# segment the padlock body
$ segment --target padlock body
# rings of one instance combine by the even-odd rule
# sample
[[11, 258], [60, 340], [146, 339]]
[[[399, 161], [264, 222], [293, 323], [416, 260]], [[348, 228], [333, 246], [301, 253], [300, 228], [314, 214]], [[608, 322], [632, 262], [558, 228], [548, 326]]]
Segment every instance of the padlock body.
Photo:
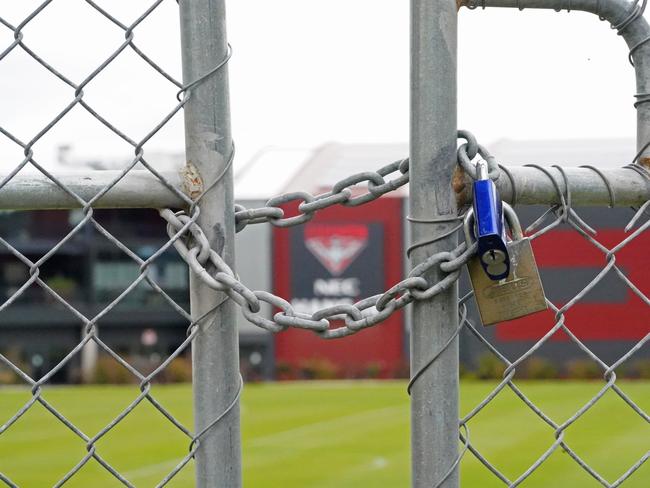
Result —
[[[490, 179], [475, 181], [473, 185], [474, 203], [475, 235], [478, 245], [477, 255], [485, 272], [491, 280], [500, 280], [506, 278], [509, 273], [509, 263], [504, 222], [502, 203], [495, 185]], [[498, 261], [497, 265], [490, 265], [494, 260]]]
[[531, 244], [528, 238], [507, 242], [510, 261], [509, 273], [506, 279], [499, 281], [493, 281], [485, 273], [478, 256], [474, 256], [468, 263], [468, 269], [477, 305], [483, 325], [490, 325], [526, 316], [547, 309], [546, 301], [542, 284], [532, 250]]

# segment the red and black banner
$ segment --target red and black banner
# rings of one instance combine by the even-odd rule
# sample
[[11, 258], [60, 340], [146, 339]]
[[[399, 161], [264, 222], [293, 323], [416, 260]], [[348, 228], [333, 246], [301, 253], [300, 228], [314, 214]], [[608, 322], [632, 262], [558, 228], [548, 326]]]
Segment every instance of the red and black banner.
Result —
[[[383, 198], [359, 207], [332, 207], [317, 213], [313, 220], [301, 226], [274, 230], [274, 285], [276, 293], [289, 301], [297, 312], [311, 313], [319, 309], [339, 304], [352, 304], [364, 298], [381, 293], [402, 278], [402, 199]], [[386, 374], [392, 373], [403, 363], [403, 316], [400, 311], [381, 324], [345, 338], [329, 341], [322, 339], [313, 332], [293, 329], [276, 335], [276, 362], [298, 366], [302, 363], [316, 359], [328, 360], [343, 372], [363, 374], [363, 368], [380, 368]], [[284, 210], [289, 216], [296, 211], [290, 207]], [[332, 327], [340, 327], [344, 323], [333, 321]]]
[[[547, 298], [559, 308], [569, 302], [592, 281], [596, 281], [595, 286], [565, 313], [565, 324], [581, 341], [636, 341], [643, 338], [650, 330], [647, 305], [621, 278], [614, 269], [610, 269], [603, 277], [597, 277], [608, 264], [607, 254], [573, 229], [561, 227], [545, 234], [534, 240], [532, 244]], [[644, 231], [614, 254], [616, 265], [640, 293], [650, 296], [650, 254], [650, 233]], [[588, 215], [588, 223], [598, 231], [594, 238], [607, 249], [612, 249], [629, 236], [622, 228], [630, 217], [631, 211], [623, 214], [623, 209], [610, 209], [594, 213], [581, 208], [580, 214]], [[501, 341], [526, 341], [539, 340], [556, 322], [553, 311], [549, 311], [501, 324], [496, 329], [496, 338]], [[570, 338], [560, 330], [552, 337], [552, 341], [566, 341]]]

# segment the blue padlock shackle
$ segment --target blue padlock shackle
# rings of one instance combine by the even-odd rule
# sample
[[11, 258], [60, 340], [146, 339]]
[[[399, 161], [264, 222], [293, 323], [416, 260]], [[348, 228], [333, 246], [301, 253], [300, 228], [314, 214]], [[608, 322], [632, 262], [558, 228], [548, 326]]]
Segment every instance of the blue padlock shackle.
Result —
[[[523, 232], [517, 215], [513, 208], [507, 202], [502, 202], [502, 206], [505, 220], [512, 235], [513, 240], [519, 240], [523, 239]], [[463, 223], [465, 238], [468, 248], [472, 246], [476, 241], [476, 238], [474, 234], [474, 211], [473, 207], [470, 207], [465, 216]]]

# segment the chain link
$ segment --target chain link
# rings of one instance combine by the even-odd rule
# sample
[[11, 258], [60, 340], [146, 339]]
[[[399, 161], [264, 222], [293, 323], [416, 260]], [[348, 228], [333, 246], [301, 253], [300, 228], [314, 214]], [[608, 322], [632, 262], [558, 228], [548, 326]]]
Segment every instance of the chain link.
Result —
[[[84, 217], [44, 255], [34, 262], [13, 241], [0, 238], [0, 245], [29, 270], [29, 279], [0, 306], [0, 313], [25, 296], [29, 287], [37, 287], [55, 304], [80, 323], [84, 336], [58, 363], [38, 379], [0, 353], [0, 365], [15, 374], [31, 391], [23, 405], [0, 426], [0, 435], [27, 420], [29, 410], [42, 408], [85, 446], [85, 453], [62, 473], [55, 486], [65, 485], [89, 464], [95, 463], [122, 486], [135, 486], [101, 451], [102, 441], [142, 404], [155, 408], [190, 445], [189, 451], [157, 485], [165, 486], [192, 460], [204, 436], [228, 415], [237, 404], [244, 384], [242, 378], [228, 405], [196, 433], [189, 429], [154, 397], [155, 383], [161, 373], [197, 339], [200, 324], [211, 312], [195, 319], [157, 284], [151, 265], [172, 245], [201, 281], [224, 297], [214, 309], [231, 298], [240, 307], [245, 318], [258, 327], [275, 333], [291, 328], [310, 330], [326, 339], [344, 337], [375, 326], [416, 300], [427, 300], [449, 288], [458, 280], [462, 267], [476, 251], [476, 243], [469, 247], [463, 242], [454, 249], [433, 254], [387, 291], [350, 304], [333, 305], [309, 314], [299, 312], [288, 301], [269, 292], [250, 290], [216, 251], [196, 222], [199, 212], [197, 205], [150, 165], [144, 147], [181, 111], [198, 86], [226, 66], [232, 53], [229, 45], [226, 56], [196, 80], [183, 84], [144, 53], [138, 45], [139, 26], [157, 11], [163, 0], [155, 0], [129, 23], [124, 23], [92, 0], [84, 2], [124, 38], [79, 80], [59, 70], [34, 45], [31, 26], [46, 15], [51, 0], [42, 2], [17, 24], [0, 17], [0, 27], [14, 39], [0, 54], [0, 63], [14, 51], [35, 62], [70, 91], [69, 101], [24, 140], [8, 128], [0, 127], [0, 134], [23, 154], [19, 163], [0, 182], [0, 189], [25, 168], [31, 166], [78, 203]], [[620, 486], [650, 458], [646, 452], [614, 481], [608, 481], [573, 450], [565, 432], [609, 392], [622, 400], [645, 426], [650, 422], [650, 416], [623, 391], [624, 386], [616, 383], [616, 372], [650, 341], [648, 333], [612, 364], [606, 364], [577, 337], [566, 318], [569, 312], [608, 275], [617, 277], [629, 292], [647, 307], [650, 300], [617, 262], [617, 254], [650, 228], [650, 222], [644, 220], [650, 201], [639, 208], [624, 230], [631, 232], [620, 243], [606, 247], [592, 236], [596, 233], [571, 206], [570, 186], [561, 167], [557, 167], [564, 184], [545, 168], [532, 166], [553, 183], [560, 201], [531, 225], [532, 240], [561, 225], [577, 233], [601, 253], [606, 266], [572, 298], [559, 306], [548, 303], [555, 316], [546, 333], [520, 356], [510, 361], [474, 326], [466, 308], [470, 293], [459, 301], [459, 327], [411, 379], [409, 388], [448, 350], [461, 332], [468, 332], [504, 365], [503, 380], [459, 422], [463, 447], [437, 485], [442, 485], [468, 451], [506, 486], [519, 486], [557, 450], [566, 454], [596, 482], [604, 486]], [[73, 109], [84, 113], [133, 150], [133, 156], [111, 183], [90, 199], [83, 199], [39, 163], [38, 143], [51, 135]], [[92, 315], [70, 302], [49, 285], [40, 272], [59, 251], [86, 228], [99, 234], [128, 257], [140, 274], [108, 304]], [[93, 208], [136, 164], [145, 168], [187, 205], [188, 213], [161, 210], [171, 240], [144, 260], [96, 220]], [[74, 361], [85, 347], [93, 344], [139, 384], [136, 397], [90, 435], [65, 416], [44, 394], [54, 377]], [[561, 333], [600, 369], [605, 385], [568, 419], [558, 424], [515, 385], [515, 372], [557, 333]], [[153, 371], [144, 375], [104, 341], [99, 325], [139, 284], [147, 283], [187, 326], [187, 338]], [[267, 223], [281, 228], [309, 222], [317, 212], [336, 205], [355, 207], [374, 200], [409, 183], [409, 160], [404, 158], [371, 171], [357, 173], [336, 183], [329, 192], [315, 195], [305, 192], [292, 192], [270, 199], [264, 207], [250, 209], [235, 205], [236, 230], [240, 231], [250, 224]], [[470, 441], [469, 424], [505, 389], [511, 390], [535, 416], [548, 425], [553, 441], [528, 469], [512, 480]], [[177, 102], [161, 106], [165, 114], [137, 138], [129, 136], [123, 127], [110, 121], [86, 94], [105, 70], [129, 51], [166, 80], [177, 94]], [[509, 173], [468, 131], [459, 131], [458, 166], [476, 180], [475, 160], [480, 157], [487, 161], [490, 179]], [[647, 1], [632, 0], [628, 14], [613, 27], [620, 32], [631, 27], [645, 7]], [[611, 206], [615, 205], [615, 195], [604, 173], [593, 167], [587, 167], [599, 175], [609, 192]], [[631, 63], [641, 48], [650, 41], [650, 36], [637, 42], [628, 52]], [[636, 93], [636, 108], [650, 102], [650, 93]], [[298, 215], [286, 215], [282, 205], [296, 203]], [[0, 472], [0, 485], [18, 486], [8, 475]], [[635, 163], [628, 167], [650, 180], [644, 167]], [[271, 318], [262, 313], [262, 302], [275, 309]], [[216, 182], [224, 175], [234, 161], [232, 153]], [[650, 145], [648, 141], [633, 159], [637, 161]], [[517, 190], [511, 177], [512, 199], [516, 201]], [[430, 281], [431, 270], [436, 272], [436, 282]], [[475, 0], [469, 6], [480, 6], [483, 0]], [[439, 221], [412, 221], [439, 225]], [[452, 224], [459, 216], [445, 221]], [[414, 243], [411, 250], [425, 243]], [[452, 227], [447, 235], [458, 231]]]
[[[433, 255], [413, 269], [406, 278], [383, 293], [364, 299], [353, 304], [342, 304], [328, 307], [309, 314], [296, 311], [290, 303], [282, 298], [265, 291], [252, 291], [241, 282], [232, 270], [215, 251], [210, 248], [209, 243], [199, 226], [182, 211], [175, 213], [168, 209], [162, 209], [159, 214], [167, 223], [167, 234], [181, 257], [205, 284], [216, 291], [223, 292], [239, 305], [245, 318], [254, 325], [271, 332], [279, 332], [288, 328], [312, 330], [327, 339], [344, 337], [380, 323], [415, 300], [426, 300], [446, 290], [459, 279], [461, 267], [475, 254], [476, 243], [468, 249], [464, 242], [451, 251], [440, 252]], [[267, 303], [280, 310], [270, 320], [261, 313], [260, 302]], [[444, 276], [439, 282], [431, 283], [423, 277], [433, 269], [439, 269]], [[291, 193], [288, 198], [311, 202], [304, 193]], [[313, 214], [305, 213], [300, 216], [284, 219], [284, 225], [293, 218], [301, 219], [312, 218]], [[344, 325], [333, 328], [333, 321], [343, 321]], [[365, 177], [357, 176], [349, 180], [366, 181]]]
[[[277, 227], [290, 227], [310, 221], [318, 211], [337, 205], [352, 207], [357, 206], [373, 201], [390, 192], [395, 191], [409, 182], [409, 159], [405, 158], [386, 165], [375, 171], [365, 171], [347, 177], [334, 184], [331, 191], [317, 195], [313, 195], [307, 192], [289, 192], [270, 199], [264, 207], [248, 209], [241, 205], [235, 205], [236, 232], [241, 232], [248, 224], [269, 223]], [[486, 148], [478, 144], [476, 138], [468, 131], [460, 130], [457, 137], [466, 141], [458, 147], [458, 163], [473, 179], [477, 178], [474, 160], [477, 156], [484, 158], [488, 163], [490, 179], [498, 179], [500, 172], [495, 159]], [[281, 206], [293, 202], [298, 202], [298, 215], [287, 217]], [[366, 193], [355, 194], [353, 188], [362, 183], [366, 183]], [[393, 174], [397, 174], [393, 179], [386, 178]]]
[[[553, 206], [545, 212], [528, 227], [527, 232], [539, 229], [530, 237], [531, 241], [562, 224], [579, 234], [604, 256], [606, 264], [603, 270], [560, 308], [547, 299], [548, 306], [555, 314], [552, 327], [517, 359], [512, 361], [500, 352], [481, 332], [468, 315], [467, 303], [475, 294], [471, 291], [461, 298], [458, 303], [459, 325], [435, 354], [418, 370], [412, 374], [407, 390], [410, 395], [413, 386], [453, 343], [463, 329], [471, 334], [504, 366], [503, 379], [467, 414], [459, 422], [459, 439], [463, 447], [449, 468], [434, 486], [439, 488], [458, 466], [468, 451], [495, 476], [508, 486], [517, 486], [529, 477], [558, 449], [569, 455], [574, 462], [590, 476], [604, 487], [618, 487], [640, 469], [650, 457], [650, 451], [644, 454], [632, 464], [613, 482], [608, 481], [582, 458], [571, 446], [565, 435], [566, 430], [594, 406], [610, 391], [620, 397], [645, 424], [650, 424], [650, 415], [616, 384], [616, 369], [620, 368], [627, 362], [645, 345], [650, 342], [650, 334], [647, 334], [612, 364], [607, 364], [581, 340], [576, 335], [566, 323], [566, 313], [599, 284], [609, 272], [614, 272], [624, 285], [646, 305], [650, 306], [650, 300], [616, 264], [616, 254], [650, 228], [650, 221], [646, 220], [633, 232], [611, 248], [606, 247], [593, 237], [596, 232], [578, 214], [571, 206], [571, 190], [566, 173], [562, 167], [554, 165], [563, 179], [565, 192], [550, 171], [539, 165], [528, 165], [538, 170], [551, 181], [561, 203]], [[557, 423], [526, 395], [515, 382], [516, 369], [529, 359], [557, 333], [563, 333], [601, 370], [605, 385], [566, 421]], [[511, 480], [496, 466], [469, 440], [469, 423], [506, 388], [510, 389], [530, 410], [553, 430], [555, 441], [517, 479]], [[625, 228], [625, 232], [630, 232], [646, 211], [650, 205], [650, 200], [637, 209]], [[592, 166], [583, 166], [596, 172], [610, 191], [611, 206], [614, 206], [614, 194], [605, 174]], [[650, 174], [642, 166], [633, 164], [624, 167], [639, 173], [650, 183]], [[445, 261], [440, 266], [443, 271], [450, 271], [458, 264], [453, 261]], [[548, 223], [550, 215], [556, 217]]]
[[[335, 205], [356, 206], [375, 200], [385, 194], [405, 185], [409, 180], [409, 159], [403, 159], [384, 166], [377, 171], [367, 171], [350, 176], [338, 182], [333, 186], [331, 191], [317, 195], [313, 195], [307, 192], [292, 192], [283, 194], [267, 201], [266, 206], [253, 209], [247, 209], [240, 205], [236, 205], [235, 213], [236, 227], [237, 232], [243, 230], [247, 225], [252, 224], [267, 222], [277, 227], [289, 227], [307, 222], [313, 218], [316, 212]], [[281, 206], [293, 202], [300, 202], [298, 206], [298, 215], [290, 217], [285, 217], [285, 213]], [[367, 192], [355, 196], [351, 188], [363, 182], [367, 182]], [[397, 177], [387, 181], [385, 177], [394, 173], [398, 173]]]
[[[86, 452], [80, 460], [60, 473], [61, 478], [52, 485], [57, 487], [66, 484], [88, 465], [95, 462], [121, 486], [134, 487], [133, 483], [101, 454], [101, 440], [108, 436], [141, 404], [147, 403], [161, 414], [190, 444], [190, 451], [156, 486], [166, 486], [193, 458], [202, 437], [228, 414], [239, 399], [239, 391], [230, 406], [221, 412], [200, 432], [194, 433], [172, 414], [153, 394], [154, 384], [171, 362], [187, 352], [198, 333], [198, 324], [204, 317], [196, 320], [157, 283], [151, 269], [155, 262], [173, 244], [169, 241], [145, 260], [99, 222], [94, 215], [95, 205], [138, 165], [152, 174], [172, 193], [192, 210], [192, 218], [182, 215], [168, 217], [187, 231], [198, 245], [186, 254], [186, 261], [198, 271], [201, 263], [214, 267], [216, 275], [203, 275], [228, 296], [239, 303], [250, 303], [251, 308], [259, 307], [255, 297], [239, 286], [230, 269], [216, 252], [211, 250], [203, 234], [194, 223], [199, 213], [194, 201], [150, 163], [145, 146], [177, 116], [193, 96], [193, 91], [224, 68], [231, 57], [230, 45], [224, 58], [196, 80], [185, 84], [164, 69], [142, 50], [136, 42], [141, 25], [163, 8], [167, 0], [150, 0], [147, 7], [126, 23], [93, 0], [84, 0], [87, 6], [123, 39], [108, 52], [79, 80], [59, 69], [38, 48], [35, 23], [44, 22], [51, 13], [51, 0], [41, 2], [17, 23], [8, 21], [4, 12], [0, 14], [0, 29], [15, 40], [0, 52], [0, 63], [10, 56], [26, 56], [59, 82], [70, 94], [66, 103], [32, 133], [25, 139], [7, 127], [0, 126], [0, 134], [8, 143], [17, 147], [23, 155], [19, 163], [0, 180], [0, 191], [25, 168], [32, 167], [73, 200], [81, 210], [83, 218], [44, 255], [33, 263], [21, 247], [0, 237], [0, 245], [29, 269], [29, 279], [0, 306], [1, 311], [25, 296], [30, 285], [36, 287], [81, 325], [84, 337], [56, 365], [39, 378], [34, 378], [0, 353], [0, 367], [9, 369], [23, 383], [30, 387], [31, 396], [17, 412], [0, 426], [0, 434], [7, 432], [34, 408], [43, 408], [85, 445]], [[133, 150], [133, 155], [113, 180], [89, 199], [84, 199], [71, 186], [41, 165], [37, 150], [39, 141], [52, 135], [73, 111], [84, 114]], [[127, 372], [128, 376], [139, 383], [140, 393], [126, 406], [116, 413], [116, 417], [90, 435], [44, 397], [43, 392], [55, 376], [73, 363], [85, 347], [93, 347]], [[82, 235], [84, 230], [95, 232], [125, 255], [139, 271], [138, 277], [99, 311], [88, 315], [93, 309], [69, 302], [42, 278], [40, 271], [66, 244]], [[151, 373], [145, 375], [103, 340], [98, 323], [119, 306], [136, 287], [145, 282], [176, 315], [176, 319], [188, 324], [187, 338]], [[94, 90], [98, 79], [115, 64], [134, 54], [147, 70], [151, 69], [177, 91], [177, 100], [159, 100], [161, 116], [136, 137], [131, 137], [126, 130], [100, 111], [96, 98], [85, 96], [86, 89]], [[0, 485], [14, 487], [19, 486], [0, 471]], [[133, 79], [138, 78], [142, 72], [133, 71]], [[231, 156], [225, 169], [233, 162]]]

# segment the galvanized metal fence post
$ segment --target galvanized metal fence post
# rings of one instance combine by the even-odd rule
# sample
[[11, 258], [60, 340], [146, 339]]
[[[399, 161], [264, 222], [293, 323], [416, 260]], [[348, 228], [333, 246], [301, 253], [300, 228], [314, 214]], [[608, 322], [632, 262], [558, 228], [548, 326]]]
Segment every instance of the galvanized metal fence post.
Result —
[[[457, 6], [455, 0], [411, 0], [411, 102], [410, 167], [410, 215], [419, 221], [411, 224], [411, 244], [428, 241], [447, 232], [455, 223], [456, 209], [454, 193], [452, 189], [452, 176], [456, 162], [456, 90]], [[413, 385], [411, 392], [411, 412], [412, 486], [420, 488], [442, 487], [447, 488], [460, 486], [457, 468], [442, 482], [458, 455], [458, 342], [456, 338]], [[414, 302], [411, 338], [411, 375], [420, 370], [430, 358], [437, 354], [456, 331], [458, 322], [457, 306], [458, 290], [456, 285], [430, 300]], [[457, 237], [450, 236], [416, 248], [411, 255], [411, 265], [415, 266], [434, 253], [455, 248]], [[442, 278], [439, 271], [432, 271], [428, 278], [433, 284]], [[428, 219], [432, 223], [421, 223]]]
[[[234, 266], [234, 225], [232, 171], [227, 166], [233, 149], [231, 137], [227, 70], [225, 66], [207, 77], [227, 56], [228, 48], [226, 36], [224, 0], [194, 0], [180, 2], [181, 39], [184, 86], [205, 77], [201, 82], [192, 87], [188, 103], [184, 107], [187, 164], [197, 173], [205, 189], [209, 189], [199, 204], [200, 214], [198, 222], [212, 246], [230, 266]], [[206, 318], [199, 322], [199, 332], [192, 345], [195, 432], [201, 432], [226, 410], [237, 394], [240, 386], [238, 346], [238, 337], [233, 303], [229, 300], [220, 305], [223, 296], [207, 286], [199, 277], [192, 273], [190, 278], [191, 312], [195, 320], [208, 313]], [[213, 487], [241, 487], [241, 450], [239, 405], [235, 405], [224, 418], [210, 428], [200, 439], [200, 444], [196, 453], [196, 486], [200, 488]]]

